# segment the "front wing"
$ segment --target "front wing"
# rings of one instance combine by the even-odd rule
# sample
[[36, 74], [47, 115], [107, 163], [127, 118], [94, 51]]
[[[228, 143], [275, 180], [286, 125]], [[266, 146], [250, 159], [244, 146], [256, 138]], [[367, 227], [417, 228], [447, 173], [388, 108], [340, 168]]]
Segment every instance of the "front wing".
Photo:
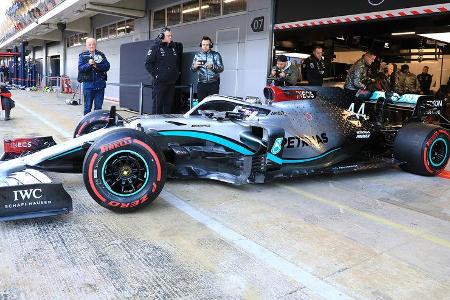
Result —
[[52, 183], [51, 179], [44, 174], [36, 170], [31, 169], [27, 169], [23, 171], [14, 173], [6, 177], [0, 181], [0, 221], [6, 221], [31, 218], [52, 216], [69, 213], [72, 209], [72, 199], [69, 194], [65, 191], [61, 183]]

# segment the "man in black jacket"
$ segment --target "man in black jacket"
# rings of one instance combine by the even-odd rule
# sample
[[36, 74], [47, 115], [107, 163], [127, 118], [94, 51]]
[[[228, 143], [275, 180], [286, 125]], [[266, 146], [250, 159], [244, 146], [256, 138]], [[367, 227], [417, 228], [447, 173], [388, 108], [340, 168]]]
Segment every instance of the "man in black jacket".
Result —
[[157, 39], [157, 43], [154, 44], [148, 52], [145, 65], [146, 69], [154, 77], [153, 100], [153, 113], [162, 114], [171, 113], [173, 108], [175, 84], [179, 76], [179, 63], [180, 55], [175, 44], [172, 40], [172, 34], [169, 28], [163, 28]]
[[428, 66], [424, 66], [421, 74], [417, 75], [417, 78], [420, 86], [420, 90], [421, 94], [428, 95], [432, 94], [431, 93], [431, 90], [430, 90], [432, 82], [432, 75], [428, 73], [429, 69], [429, 67]]
[[302, 66], [304, 77], [310, 86], [323, 86], [323, 79], [325, 68], [324, 62], [322, 57], [323, 53], [323, 47], [319, 45], [313, 46], [313, 51], [310, 57], [306, 58], [303, 63]]

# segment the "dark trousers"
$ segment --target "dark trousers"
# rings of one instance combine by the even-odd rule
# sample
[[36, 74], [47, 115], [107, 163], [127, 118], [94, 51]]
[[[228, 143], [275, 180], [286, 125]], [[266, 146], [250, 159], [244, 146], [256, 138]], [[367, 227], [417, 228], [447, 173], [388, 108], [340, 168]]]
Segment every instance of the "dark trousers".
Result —
[[345, 93], [349, 100], [353, 100], [352, 101], [356, 99], [356, 92], [357, 94], [358, 90], [352, 90], [345, 88], [344, 89]]
[[10, 118], [10, 112], [12, 107], [10, 99], [5, 97], [1, 97], [1, 104], [2, 108], [5, 112], [5, 120], [9, 120]]
[[207, 83], [203, 83], [199, 82], [197, 86], [197, 92], [198, 100], [199, 102], [203, 100], [205, 98], [210, 95], [217, 94], [219, 93], [219, 81], [214, 81], [216, 82]]
[[155, 83], [152, 94], [153, 96], [152, 114], [170, 114], [173, 110], [174, 98], [175, 84], [169, 84]]
[[83, 90], [84, 100], [84, 115], [88, 114], [91, 111], [92, 107], [93, 102], [94, 104], [94, 110], [101, 110], [102, 108], [104, 97], [104, 89], [85, 89]]

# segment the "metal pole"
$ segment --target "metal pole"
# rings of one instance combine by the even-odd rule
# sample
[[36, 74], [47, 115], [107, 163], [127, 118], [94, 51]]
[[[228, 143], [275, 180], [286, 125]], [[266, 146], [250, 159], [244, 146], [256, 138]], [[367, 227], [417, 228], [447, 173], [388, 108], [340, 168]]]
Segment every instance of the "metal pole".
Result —
[[189, 107], [192, 108], [193, 94], [193, 84], [190, 84], [189, 91], [190, 94], [189, 99]]
[[84, 93], [82, 93], [82, 83], [79, 83], [77, 88], [78, 90], [80, 100], [80, 104], [83, 104], [85, 99], [84, 98]]
[[445, 46], [442, 47], [441, 56], [441, 67], [439, 86], [439, 90], [442, 84], [443, 69], [444, 65], [444, 50], [445, 50], [444, 48]]
[[142, 82], [141, 81], [139, 88], [140, 93], [139, 94], [139, 115], [143, 115], [143, 89], [144, 87]]
[[57, 88], [56, 89], [56, 94], [57, 98], [59, 98], [61, 90], [61, 77], [57, 76], [56, 79]]

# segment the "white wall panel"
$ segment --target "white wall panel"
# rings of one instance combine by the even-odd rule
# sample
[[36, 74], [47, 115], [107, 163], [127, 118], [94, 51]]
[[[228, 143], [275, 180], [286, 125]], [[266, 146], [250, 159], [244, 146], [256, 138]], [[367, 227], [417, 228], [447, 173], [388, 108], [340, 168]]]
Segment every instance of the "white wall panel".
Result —
[[47, 47], [47, 55], [50, 56], [61, 55], [62, 53], [62, 45], [60, 43], [48, 46]]
[[35, 49], [35, 59], [43, 59], [44, 55], [44, 51], [43, 51], [42, 47], [37, 47], [33, 48]]
[[[111, 66], [108, 75], [108, 83], [120, 83], [120, 46], [124, 43], [128, 43], [133, 41], [133, 37], [131, 36], [121, 38], [115, 39], [102, 41], [98, 42], [97, 46], [98, 50], [104, 52]], [[113, 86], [107, 86], [105, 93], [105, 97], [116, 99], [120, 98], [119, 97], [119, 87]], [[134, 55], [131, 53], [125, 53], [122, 55]], [[145, 63], [143, 60], [143, 64]]]

